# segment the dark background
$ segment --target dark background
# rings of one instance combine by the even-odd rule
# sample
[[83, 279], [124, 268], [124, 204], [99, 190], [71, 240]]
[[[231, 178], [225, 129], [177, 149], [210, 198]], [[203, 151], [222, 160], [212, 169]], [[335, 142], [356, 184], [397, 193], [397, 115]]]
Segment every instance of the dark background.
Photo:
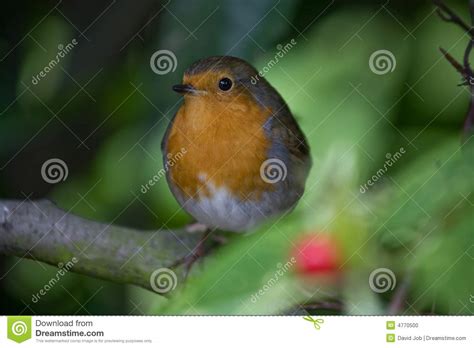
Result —
[[[318, 190], [325, 185], [323, 171], [335, 156], [344, 160], [330, 170], [337, 190], [343, 190], [349, 186], [358, 194], [358, 188], [383, 165], [386, 155], [404, 147], [407, 155], [389, 171], [390, 176], [415, 177], [421, 172], [415, 166], [434, 148], [445, 141], [459, 143], [461, 127], [469, 98], [468, 91], [457, 86], [461, 79], [438, 52], [441, 45], [460, 58], [468, 39], [459, 28], [439, 20], [430, 1], [276, 1], [271, 0], [255, 1], [123, 1], [23, 1], [5, 2], [0, 13], [0, 198], [31, 200], [47, 196], [64, 209], [92, 219], [145, 229], [181, 226], [190, 219], [177, 205], [163, 180], [145, 195], [139, 188], [162, 167], [160, 141], [169, 119], [178, 108], [180, 99], [170, 88], [181, 81], [183, 70], [194, 61], [206, 56], [227, 54], [242, 57], [261, 70], [277, 51], [276, 46], [295, 39], [297, 44], [266, 76], [288, 102], [311, 144], [315, 165], [308, 185]], [[116, 284], [69, 273], [38, 303], [31, 303], [31, 296], [53, 277], [57, 269], [32, 260], [0, 257], [0, 312], [6, 314], [149, 314], [164, 301], [150, 292], [130, 286]], [[432, 238], [411, 240], [406, 230], [412, 229], [401, 216], [395, 227], [368, 246], [376, 253], [383, 248], [388, 249], [386, 263], [404, 272], [410, 266], [425, 265], [446, 253], [418, 249]], [[466, 286], [451, 283], [457, 293], [423, 293], [448, 267], [433, 267], [414, 287], [413, 300], [421, 294], [427, 299], [405, 308], [406, 313], [473, 313]], [[327, 224], [329, 214], [337, 215], [345, 205], [336, 191], [323, 197], [332, 204], [314, 201], [317, 223], [306, 222], [305, 229]], [[367, 66], [371, 53], [380, 49], [390, 50], [396, 58], [396, 70], [386, 75], [374, 75]], [[66, 181], [53, 185], [44, 181], [40, 174], [42, 164], [49, 158], [60, 158], [67, 164], [69, 173]], [[159, 49], [171, 50], [177, 57], [176, 71], [157, 76], [150, 68], [150, 56]], [[36, 86], [31, 79], [56, 55], [58, 45], [70, 42], [74, 37], [79, 44]], [[239, 311], [218, 301], [214, 306], [198, 305], [201, 311], [232, 313]], [[359, 300], [359, 309], [345, 311], [351, 313], [377, 313], [370, 301]], [[467, 5], [462, 1], [448, 1], [450, 5], [467, 19]], [[355, 232], [361, 225], [348, 218], [336, 225]], [[457, 266], [451, 269], [454, 278], [470, 279]], [[444, 278], [433, 287], [439, 289], [452, 281]], [[353, 268], [369, 267], [374, 263], [359, 261]], [[392, 192], [381, 193], [387, 201], [396, 194]], [[432, 249], [445, 241], [434, 239]], [[177, 306], [176, 312], [186, 313], [185, 307]], [[383, 182], [373, 192], [383, 192]], [[227, 293], [229, 303], [234, 300], [232, 293]], [[392, 231], [398, 241], [390, 242]], [[389, 179], [387, 185], [396, 186]]]

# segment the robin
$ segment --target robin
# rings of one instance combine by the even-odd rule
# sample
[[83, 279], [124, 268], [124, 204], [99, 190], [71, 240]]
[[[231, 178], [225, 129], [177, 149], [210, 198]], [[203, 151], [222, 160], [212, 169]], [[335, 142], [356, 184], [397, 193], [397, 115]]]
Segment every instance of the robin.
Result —
[[239, 58], [228, 56], [215, 56], [199, 60], [191, 65], [184, 73], [183, 84], [173, 86], [173, 90], [184, 96], [184, 101], [167, 128], [162, 143], [162, 148], [167, 180], [171, 191], [181, 206], [203, 226], [212, 229], [239, 232], [247, 231], [264, 221], [292, 210], [304, 192], [305, 182], [311, 166], [310, 150], [305, 137], [282, 97], [250, 64]]

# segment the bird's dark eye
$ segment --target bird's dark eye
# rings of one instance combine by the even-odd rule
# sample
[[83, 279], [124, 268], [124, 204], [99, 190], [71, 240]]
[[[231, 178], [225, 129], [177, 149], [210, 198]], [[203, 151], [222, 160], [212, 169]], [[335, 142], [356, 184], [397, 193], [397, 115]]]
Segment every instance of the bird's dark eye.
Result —
[[224, 77], [226, 78], [222, 78], [219, 82], [219, 89], [221, 89], [223, 91], [228, 91], [232, 86], [232, 81], [228, 78]]

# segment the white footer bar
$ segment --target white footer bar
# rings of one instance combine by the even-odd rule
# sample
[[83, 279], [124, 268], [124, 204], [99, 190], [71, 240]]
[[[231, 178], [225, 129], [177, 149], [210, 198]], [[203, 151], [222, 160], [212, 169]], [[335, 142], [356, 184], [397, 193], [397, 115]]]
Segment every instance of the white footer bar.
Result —
[[474, 347], [474, 317], [466, 316], [351, 316], [314, 316], [310, 317], [290, 316], [221, 316], [195, 317], [173, 316], [164, 317], [140, 316], [18, 316], [7, 317], [0, 317], [0, 347], [18, 347], [18, 342], [23, 347], [35, 346], [52, 347], [74, 346], [101, 347], [111, 347], [127, 345], [157, 347], [241, 347], [245, 345], [252, 347], [306, 347], [327, 344], [331, 347], [335, 345], [343, 347], [355, 346], [378, 347], [414, 346], [419, 347], [437, 346], [448, 347]]

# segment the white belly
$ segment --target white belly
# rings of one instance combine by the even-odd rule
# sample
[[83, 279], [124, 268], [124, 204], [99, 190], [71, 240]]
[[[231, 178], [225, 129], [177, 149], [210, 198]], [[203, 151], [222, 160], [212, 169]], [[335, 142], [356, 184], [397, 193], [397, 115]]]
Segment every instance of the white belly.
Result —
[[206, 224], [207, 226], [235, 232], [248, 230], [266, 218], [259, 210], [256, 203], [248, 201], [242, 202], [225, 189], [210, 188], [210, 196], [201, 196], [197, 199], [188, 200], [183, 206], [190, 214], [200, 222]]
[[291, 191], [284, 194], [276, 191], [268, 193], [263, 193], [260, 200], [256, 201], [248, 200], [243, 200], [233, 194], [224, 187], [217, 188], [214, 184], [206, 179], [206, 175], [202, 174], [198, 176], [202, 183], [206, 185], [207, 189], [206, 195], [202, 192], [197, 194], [197, 197], [189, 199], [182, 195], [178, 188], [172, 191], [183, 208], [199, 222], [204, 224], [212, 228], [216, 228], [227, 231], [242, 232], [249, 230], [270, 217], [292, 210], [297, 201], [297, 197]]

